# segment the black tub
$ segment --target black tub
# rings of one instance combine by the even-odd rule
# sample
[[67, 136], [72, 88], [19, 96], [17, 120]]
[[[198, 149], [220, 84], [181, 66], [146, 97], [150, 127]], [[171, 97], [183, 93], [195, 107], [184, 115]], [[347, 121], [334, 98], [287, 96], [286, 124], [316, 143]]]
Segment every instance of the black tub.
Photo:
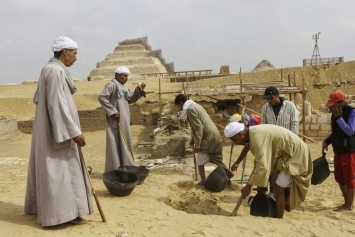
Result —
[[110, 194], [117, 196], [127, 196], [131, 194], [133, 190], [136, 186], [138, 184], [139, 176], [133, 172], [130, 172], [126, 170], [125, 171], [121, 170], [114, 170], [103, 173], [103, 181]]
[[122, 171], [123, 169], [129, 172], [132, 172], [138, 175], [139, 177], [138, 185], [142, 184], [145, 179], [146, 179], [148, 175], [150, 170], [148, 169], [144, 166], [124, 166], [124, 169], [123, 167], [119, 167], [118, 170]]

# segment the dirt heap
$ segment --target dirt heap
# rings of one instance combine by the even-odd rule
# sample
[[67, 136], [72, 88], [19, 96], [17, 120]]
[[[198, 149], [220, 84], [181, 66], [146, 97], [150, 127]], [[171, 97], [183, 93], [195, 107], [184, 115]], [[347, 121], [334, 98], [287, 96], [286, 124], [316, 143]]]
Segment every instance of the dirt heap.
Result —
[[119, 66], [126, 66], [130, 69], [131, 73], [130, 77], [139, 77], [139, 74], [150, 73], [164, 73], [173, 71], [174, 69], [173, 63], [166, 63], [163, 57], [160, 49], [156, 50], [152, 50], [150, 44], [149, 46], [147, 36], [142, 38], [132, 39], [128, 39], [121, 42], [117, 46], [112, 53], [108, 54], [106, 58], [102, 62], [97, 63], [96, 68], [91, 71], [88, 80], [99, 80], [112, 78], [113, 76], [114, 69]]
[[275, 69], [275, 67], [267, 60], [263, 60], [252, 70], [252, 72], [267, 71], [265, 70]]

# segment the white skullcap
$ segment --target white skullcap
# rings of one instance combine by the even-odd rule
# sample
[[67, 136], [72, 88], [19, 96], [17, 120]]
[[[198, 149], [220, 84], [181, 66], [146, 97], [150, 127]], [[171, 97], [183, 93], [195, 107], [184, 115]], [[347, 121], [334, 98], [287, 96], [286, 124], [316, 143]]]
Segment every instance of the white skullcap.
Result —
[[62, 36], [55, 39], [52, 45], [52, 49], [54, 52], [58, 52], [63, 50], [64, 49], [77, 49], [78, 47], [77, 43], [70, 38], [68, 37]]
[[244, 124], [242, 123], [236, 122], [232, 122], [230, 123], [225, 127], [224, 131], [225, 137], [229, 138], [232, 137], [237, 134], [244, 130]]
[[130, 70], [126, 67], [124, 66], [120, 66], [122, 67], [118, 67], [115, 69], [115, 73], [128, 75], [130, 74]]

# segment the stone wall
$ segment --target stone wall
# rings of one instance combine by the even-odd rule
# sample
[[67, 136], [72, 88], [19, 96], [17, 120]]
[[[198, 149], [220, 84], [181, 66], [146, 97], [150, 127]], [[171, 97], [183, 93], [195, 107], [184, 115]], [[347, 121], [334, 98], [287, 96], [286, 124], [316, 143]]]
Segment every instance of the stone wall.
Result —
[[305, 116], [305, 133], [303, 130], [303, 124], [302, 120], [299, 126], [300, 132], [306, 136], [311, 137], [317, 140], [322, 140], [326, 138], [329, 134], [331, 131], [331, 114], [325, 114], [323, 115], [311, 115]]
[[17, 127], [16, 120], [12, 119], [5, 118], [0, 116], [0, 142], [10, 139], [15, 136], [19, 134], [19, 131]]
[[[89, 132], [96, 131], [105, 130], [105, 112], [101, 107], [94, 110], [86, 110], [78, 111], [81, 127], [83, 132]], [[154, 113], [144, 112], [147, 110], [151, 110], [158, 105], [154, 103], [146, 104], [137, 104], [130, 104], [131, 124], [136, 125], [153, 126], [157, 124], [159, 113]], [[14, 119], [13, 123], [6, 121], [0, 120], [0, 123], [3, 123], [1, 127], [0, 134], [0, 140], [3, 135], [1, 132], [8, 133], [15, 131], [15, 127], [16, 127], [16, 131], [20, 131], [24, 133], [31, 134], [33, 125], [33, 120], [18, 121], [16, 126], [16, 121]]]

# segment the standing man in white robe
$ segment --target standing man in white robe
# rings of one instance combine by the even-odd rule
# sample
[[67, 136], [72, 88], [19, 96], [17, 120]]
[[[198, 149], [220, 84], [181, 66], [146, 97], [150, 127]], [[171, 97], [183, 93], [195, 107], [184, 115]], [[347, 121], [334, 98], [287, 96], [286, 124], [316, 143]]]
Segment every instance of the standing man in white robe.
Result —
[[287, 129], [277, 125], [261, 124], [257, 126], [244, 127], [243, 123], [231, 122], [226, 127], [224, 131], [226, 137], [231, 139], [235, 144], [242, 145], [249, 144], [250, 150], [255, 157], [254, 168], [246, 185], [241, 190], [242, 196], [247, 197], [250, 193], [253, 185], [260, 187], [266, 187], [269, 177], [272, 172], [276, 175], [275, 193], [276, 201], [276, 218], [283, 218], [284, 210], [290, 211], [298, 207], [304, 201], [309, 188], [311, 184], [311, 179], [313, 168], [310, 151], [307, 145], [295, 134]]
[[[141, 97], [146, 95], [144, 89], [147, 86], [143, 83], [138, 85], [132, 94], [127, 87], [123, 86], [127, 82], [130, 72], [127, 67], [122, 66], [115, 69], [115, 77], [110, 83], [106, 84], [104, 88], [98, 96], [98, 100], [105, 111], [106, 115], [106, 154], [105, 171], [114, 170], [121, 166], [135, 166], [135, 163], [133, 155], [133, 148], [131, 139], [130, 124], [130, 113], [129, 104], [133, 103], [140, 99]], [[122, 165], [120, 160], [122, 160]]]
[[76, 90], [69, 72], [66, 67], [70, 67], [76, 60], [77, 48], [77, 43], [67, 37], [62, 36], [55, 39], [52, 46], [54, 57], [50, 59], [46, 66], [42, 69], [38, 84], [37, 90], [34, 96], [34, 102], [37, 104], [32, 134], [31, 150], [29, 162], [24, 212], [28, 214], [37, 215], [37, 222], [44, 227], [65, 223], [76, 224], [83, 224], [87, 222], [82, 216], [93, 213], [90, 186], [87, 173], [80, 160], [78, 146], [85, 146], [85, 139], [81, 131], [78, 114], [73, 95]]

